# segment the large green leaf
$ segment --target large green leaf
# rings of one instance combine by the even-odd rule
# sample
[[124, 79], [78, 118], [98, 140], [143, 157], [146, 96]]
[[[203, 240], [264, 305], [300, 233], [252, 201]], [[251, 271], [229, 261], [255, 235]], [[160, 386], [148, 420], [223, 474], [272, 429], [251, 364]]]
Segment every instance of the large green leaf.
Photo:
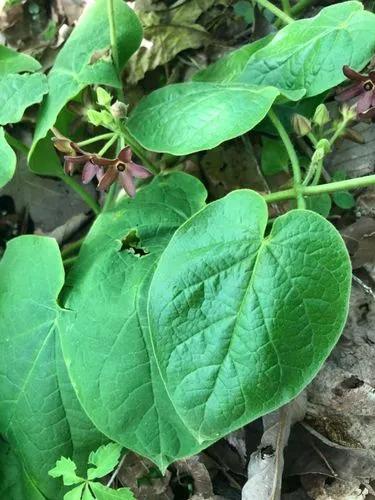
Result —
[[14, 452], [8, 444], [0, 438], [0, 498], [6, 500], [21, 500], [25, 499], [30, 500], [45, 500], [45, 498], [31, 481], [18, 458]]
[[291, 400], [311, 381], [334, 346], [343, 328], [347, 313], [351, 278], [349, 258], [341, 237], [331, 224], [316, 213], [304, 210], [294, 210], [278, 218], [274, 223], [270, 235], [264, 235], [267, 222], [267, 207], [262, 197], [251, 190], [239, 190], [208, 206], [186, 222], [175, 234], [161, 257], [150, 288], [149, 303], [149, 316], [151, 335], [156, 358], [167, 391], [177, 413], [198, 440], [216, 439]]
[[87, 418], [80, 407], [70, 383], [62, 358], [59, 340], [56, 334], [57, 298], [63, 283], [63, 269], [59, 250], [55, 240], [34, 236], [23, 236], [11, 241], [0, 263], [0, 314], [1, 320], [0, 343], [0, 428], [14, 448], [30, 479], [50, 500], [60, 499], [59, 483], [47, 475], [61, 455], [72, 456], [77, 463], [86, 463], [88, 453], [102, 443], [103, 439]]
[[157, 261], [175, 230], [203, 205], [206, 194], [201, 182], [181, 172], [157, 178], [147, 187], [140, 191], [134, 200], [126, 199], [113, 211], [103, 213], [96, 220], [82, 248], [78, 262], [67, 282], [68, 293], [64, 301], [66, 309], [59, 319], [59, 326], [65, 360], [80, 402], [89, 416], [101, 431], [124, 446], [150, 458], [163, 469], [173, 460], [193, 453], [202, 448], [191, 435], [176, 414], [168, 397], [156, 366], [150, 340], [147, 319], [147, 297], [150, 281]]
[[4, 128], [0, 127], [0, 188], [10, 181], [13, 176], [16, 166], [16, 156], [13, 150], [9, 145], [5, 138]]
[[15, 74], [9, 74], [0, 80], [0, 125], [4, 125], [10, 123], [15, 123], [21, 120], [26, 108], [34, 104], [41, 102], [43, 95], [47, 93], [48, 89], [47, 80], [43, 74], [39, 73], [33, 74], [25, 74], [21, 75]]
[[243, 46], [238, 49], [233, 51], [194, 75], [193, 80], [198, 81], [224, 83], [229, 83], [238, 78], [243, 72], [247, 64], [250, 57], [256, 52], [267, 45], [274, 35], [270, 35], [255, 42]]
[[[109, 25], [107, 13], [107, 0], [97, 0], [81, 17], [77, 26], [57, 57], [54, 65], [48, 77], [49, 93], [45, 99], [40, 111], [32, 148], [29, 159], [32, 170], [41, 174], [61, 173], [56, 168], [48, 166], [48, 161], [43, 162], [35, 161], [33, 153], [38, 146], [39, 141], [45, 138], [51, 127], [55, 124], [58, 114], [66, 104], [70, 100], [89, 84], [100, 84], [121, 87], [121, 83], [112, 61], [105, 57], [101, 57], [96, 62], [96, 57], [110, 47], [110, 40]], [[114, 0], [116, 35], [119, 53], [120, 67], [123, 68], [127, 61], [139, 46], [142, 38], [142, 29], [135, 13], [123, 0]]]
[[13, 73], [28, 72], [33, 72], [38, 70], [42, 67], [39, 62], [29, 55], [17, 52], [3, 45], [0, 45], [0, 78], [4, 77], [5, 75]]
[[131, 134], [147, 149], [179, 155], [188, 154], [200, 150], [211, 149], [223, 142], [243, 134], [252, 128], [264, 118], [275, 100], [280, 93], [275, 87], [260, 87], [238, 84], [221, 84], [206, 82], [190, 82], [179, 84], [170, 85], [152, 93], [141, 101], [129, 117], [128, 128]]
[[306, 96], [313, 96], [321, 93], [346, 80], [341, 68], [346, 64], [358, 70], [362, 69], [372, 57], [375, 50], [375, 14], [364, 10], [361, 2], [349, 1], [325, 8], [315, 17], [294, 22], [282, 29], [265, 48], [258, 51], [250, 58], [244, 71], [237, 81], [250, 84], [273, 85], [280, 89], [306, 89]]

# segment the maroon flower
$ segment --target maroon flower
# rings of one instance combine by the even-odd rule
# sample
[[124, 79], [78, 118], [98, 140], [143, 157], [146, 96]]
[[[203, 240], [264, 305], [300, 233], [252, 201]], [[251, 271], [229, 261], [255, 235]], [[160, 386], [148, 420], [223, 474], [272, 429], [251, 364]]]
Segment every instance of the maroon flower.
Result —
[[343, 71], [346, 77], [355, 83], [345, 88], [338, 93], [337, 98], [338, 100], [343, 101], [351, 100], [353, 98], [358, 97], [357, 104], [357, 115], [359, 119], [366, 119], [375, 117], [375, 71], [372, 71], [368, 74], [362, 74], [357, 72], [348, 66], [344, 66]]
[[69, 139], [60, 134], [53, 139], [55, 147], [61, 152], [66, 153], [64, 157], [64, 170], [66, 174], [73, 175], [78, 165], [83, 166], [82, 173], [82, 182], [87, 185], [95, 176], [98, 181], [98, 190], [103, 191], [108, 189], [110, 185], [119, 180], [124, 189], [129, 196], [134, 197], [136, 192], [134, 178], [148, 178], [153, 174], [144, 167], [132, 161], [132, 152], [130, 147], [123, 148], [117, 157], [113, 159], [105, 158], [96, 154], [82, 150], [78, 145]]
[[[55, 147], [59, 151], [65, 153], [64, 160], [64, 172], [68, 175], [73, 175], [76, 169], [76, 166], [83, 165], [82, 176], [82, 183], [87, 184], [96, 176], [99, 182], [104, 174], [104, 169], [97, 164], [98, 156], [95, 154], [82, 150], [76, 143], [65, 137], [60, 134], [52, 139]], [[107, 160], [108, 165], [112, 160]]]
[[117, 180], [119, 180], [123, 188], [130, 197], [134, 197], [136, 192], [134, 178], [140, 178], [144, 179], [152, 176], [152, 173], [144, 167], [132, 161], [132, 152], [130, 147], [126, 147], [120, 151], [119, 155], [114, 160], [110, 160], [102, 158], [98, 158], [96, 163], [100, 166], [107, 167], [105, 173], [99, 181], [98, 188], [99, 190], [104, 191]]

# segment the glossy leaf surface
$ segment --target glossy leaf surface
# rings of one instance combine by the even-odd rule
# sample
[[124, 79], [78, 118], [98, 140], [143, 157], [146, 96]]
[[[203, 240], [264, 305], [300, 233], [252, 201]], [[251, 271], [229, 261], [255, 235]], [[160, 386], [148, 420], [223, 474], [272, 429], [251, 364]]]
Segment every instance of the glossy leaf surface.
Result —
[[160, 260], [151, 285], [149, 297], [149, 316], [151, 335], [157, 361], [167, 391], [177, 413], [198, 440], [216, 439], [291, 400], [311, 381], [334, 346], [343, 328], [347, 314], [351, 277], [349, 257], [341, 237], [329, 222], [311, 211], [294, 210], [276, 219], [269, 236], [264, 236], [267, 220], [267, 207], [262, 197], [251, 191], [241, 189], [209, 205], [188, 221], [175, 233]]
[[279, 93], [275, 87], [258, 87], [234, 84], [221, 84], [201, 82], [190, 82], [167, 86], [152, 93], [141, 101], [130, 116], [128, 126], [130, 132], [145, 148], [159, 152], [166, 152], [176, 155], [182, 155], [201, 150], [211, 149], [223, 142], [247, 132], [263, 119], [269, 110]]
[[150, 341], [147, 318], [147, 295], [153, 272], [161, 253], [178, 227], [203, 206], [206, 195], [205, 189], [199, 181], [181, 172], [156, 178], [151, 184], [138, 192], [134, 200], [124, 199], [116, 210], [100, 214], [82, 248], [79, 259], [67, 281], [67, 294], [64, 298], [65, 308], [59, 320], [59, 326], [65, 360], [80, 402], [96, 426], [105, 434], [122, 445], [150, 458], [162, 469], [177, 458], [191, 454], [202, 448], [182, 423], [169, 400], [157, 369]]
[[[97, 0], [93, 5], [89, 7], [80, 19], [78, 24], [56, 58], [55, 63], [48, 77], [49, 93], [44, 102], [40, 111], [31, 154], [29, 159], [31, 168], [36, 172], [43, 174], [45, 162], [41, 163], [33, 160], [33, 151], [37, 146], [39, 141], [46, 137], [49, 130], [55, 123], [58, 115], [67, 102], [77, 95], [84, 88], [90, 84], [99, 84], [120, 87], [121, 83], [111, 59], [112, 58], [104, 53], [110, 51], [110, 39], [106, 0]], [[120, 67], [123, 68], [126, 62], [138, 47], [142, 38], [142, 29], [136, 14], [123, 0], [114, 0], [117, 41], [119, 51]]]
[[280, 30], [268, 45], [251, 56], [243, 73], [236, 81], [251, 84], [272, 85], [280, 89], [305, 89], [307, 97], [319, 94], [343, 82], [345, 78], [341, 68], [346, 64], [358, 70], [362, 69], [372, 57], [375, 49], [375, 14], [365, 10], [361, 2], [349, 1], [330, 6], [324, 9], [314, 18], [301, 20], [294, 22]]
[[61, 499], [59, 483], [47, 475], [61, 455], [72, 456], [77, 463], [86, 463], [88, 453], [102, 443], [103, 439], [80, 408], [69, 380], [61, 355], [60, 343], [56, 333], [57, 298], [63, 283], [63, 269], [59, 250], [55, 240], [34, 236], [22, 236], [11, 241], [0, 264], [0, 315], [1, 319], [0, 356], [0, 428], [17, 452], [31, 481], [51, 500]]
[[14, 74], [9, 74], [0, 80], [0, 125], [4, 125], [10, 123], [16, 123], [20, 121], [26, 109], [32, 105], [41, 102], [44, 95], [48, 92], [47, 79], [43, 74], [37, 73], [33, 74], [26, 74], [22, 75]]

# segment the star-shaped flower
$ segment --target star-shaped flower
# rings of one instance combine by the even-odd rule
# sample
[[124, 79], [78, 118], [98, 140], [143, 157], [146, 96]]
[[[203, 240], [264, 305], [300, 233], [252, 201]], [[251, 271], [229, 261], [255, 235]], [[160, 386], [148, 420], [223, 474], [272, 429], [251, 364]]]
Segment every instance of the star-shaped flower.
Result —
[[153, 175], [150, 171], [143, 166], [132, 161], [132, 151], [130, 147], [123, 148], [116, 158], [112, 160], [101, 158], [96, 162], [99, 166], [107, 168], [106, 169], [105, 173], [100, 180], [97, 188], [102, 191], [106, 190], [112, 184], [117, 180], [119, 181], [126, 192], [130, 197], [134, 197], [136, 192], [134, 178], [140, 178], [144, 179]]
[[337, 99], [341, 101], [347, 101], [358, 96], [357, 105], [357, 115], [359, 119], [370, 119], [375, 117], [375, 71], [371, 71], [367, 74], [363, 74], [359, 73], [348, 66], [344, 66], [343, 71], [346, 77], [355, 83], [345, 88], [338, 93]]

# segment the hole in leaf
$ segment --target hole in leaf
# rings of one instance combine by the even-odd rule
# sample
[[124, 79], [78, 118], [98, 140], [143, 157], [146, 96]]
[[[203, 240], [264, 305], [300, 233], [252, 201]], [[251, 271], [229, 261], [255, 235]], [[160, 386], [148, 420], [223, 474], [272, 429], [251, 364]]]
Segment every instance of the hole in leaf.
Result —
[[141, 242], [136, 230], [132, 230], [121, 240], [122, 244], [120, 250], [121, 251], [125, 251], [135, 256], [142, 257], [149, 254], [148, 250], [142, 246]]
[[266, 457], [270, 457], [274, 455], [275, 453], [275, 452], [274, 448], [270, 445], [267, 446], [261, 449], [261, 458], [263, 461]]

